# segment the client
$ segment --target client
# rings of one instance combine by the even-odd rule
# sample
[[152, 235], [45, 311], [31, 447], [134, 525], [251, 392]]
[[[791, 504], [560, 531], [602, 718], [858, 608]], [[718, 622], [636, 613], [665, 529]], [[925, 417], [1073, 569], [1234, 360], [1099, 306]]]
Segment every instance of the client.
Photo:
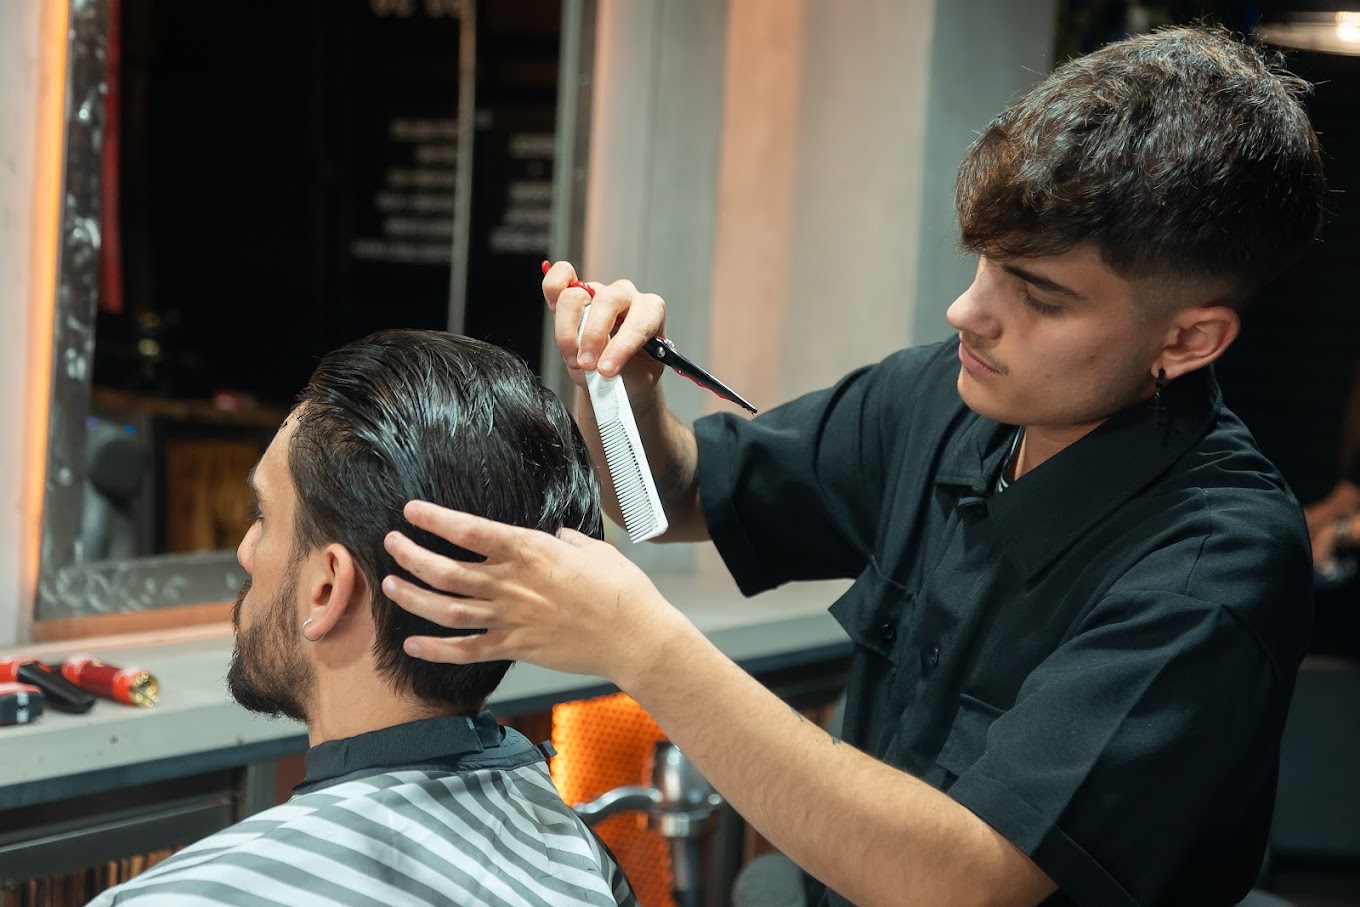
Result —
[[[637, 900], [608, 850], [564, 803], [550, 782], [543, 753], [517, 732], [500, 727], [483, 705], [511, 664], [507, 661], [467, 666], [431, 664], [402, 653], [407, 636], [448, 632], [393, 605], [378, 586], [383, 576], [398, 569], [382, 545], [407, 501], [416, 497], [549, 533], [565, 527], [600, 537], [598, 490], [582, 440], [564, 407], [515, 356], [488, 344], [438, 331], [384, 331], [327, 355], [252, 473], [255, 520], [239, 546], [238, 559], [249, 575], [232, 612], [237, 639], [227, 680], [232, 696], [248, 710], [305, 721], [309, 738], [305, 777], [291, 799], [198, 842], [91, 903], [98, 905], [415, 905], [633, 905]], [[473, 557], [444, 543], [451, 557]]]

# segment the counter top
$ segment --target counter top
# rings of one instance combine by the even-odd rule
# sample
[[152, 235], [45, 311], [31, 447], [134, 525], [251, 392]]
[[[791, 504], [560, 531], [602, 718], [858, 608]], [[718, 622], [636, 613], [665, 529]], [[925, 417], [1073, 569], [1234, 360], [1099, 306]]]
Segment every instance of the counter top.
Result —
[[[90, 712], [78, 716], [49, 711], [34, 723], [0, 729], [0, 808], [51, 799], [36, 790], [48, 782], [99, 773], [101, 788], [150, 780], [145, 767], [172, 759], [196, 758], [205, 770], [273, 758], [306, 748], [303, 724], [284, 719], [271, 719], [248, 712], [229, 699], [224, 681], [232, 647], [231, 627], [223, 625], [198, 631], [198, 637], [157, 644], [101, 640], [96, 644], [69, 643], [30, 650], [38, 657], [54, 661], [77, 652], [89, 652], [114, 664], [143, 667], [156, 675], [161, 685], [160, 703], [152, 709], [142, 709], [100, 700]], [[657, 578], [657, 587], [727, 655], [753, 673], [805, 664], [849, 654], [848, 638], [826, 609], [849, 584], [841, 581], [794, 584], [746, 600], [728, 578], [686, 577]], [[548, 708], [554, 702], [613, 691], [613, 686], [598, 678], [566, 674], [517, 663], [491, 698], [489, 707], [504, 717]], [[80, 795], [78, 784], [67, 795]]]

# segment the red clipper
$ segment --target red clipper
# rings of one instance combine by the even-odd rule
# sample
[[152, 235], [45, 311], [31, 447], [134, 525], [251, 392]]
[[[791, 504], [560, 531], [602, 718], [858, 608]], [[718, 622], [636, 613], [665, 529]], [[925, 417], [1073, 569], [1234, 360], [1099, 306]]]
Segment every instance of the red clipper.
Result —
[[61, 673], [69, 681], [87, 692], [125, 704], [150, 708], [157, 703], [159, 695], [159, 684], [156, 678], [147, 671], [140, 668], [123, 668], [107, 664], [90, 655], [81, 654], [69, 657], [61, 663]]
[[15, 682], [36, 687], [42, 692], [47, 706], [55, 710], [76, 714], [88, 711], [95, 704], [95, 696], [79, 688], [58, 674], [53, 672], [41, 661], [28, 657], [0, 658], [0, 682]]

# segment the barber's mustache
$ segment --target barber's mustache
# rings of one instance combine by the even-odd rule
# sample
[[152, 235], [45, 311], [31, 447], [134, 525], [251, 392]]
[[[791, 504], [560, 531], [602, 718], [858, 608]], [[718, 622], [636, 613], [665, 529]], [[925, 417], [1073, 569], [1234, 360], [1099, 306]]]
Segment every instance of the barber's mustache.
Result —
[[1005, 364], [995, 360], [987, 350], [987, 345], [980, 342], [976, 335], [960, 330], [960, 342], [972, 356], [994, 371], [1004, 375], [1008, 373], [1008, 369]]

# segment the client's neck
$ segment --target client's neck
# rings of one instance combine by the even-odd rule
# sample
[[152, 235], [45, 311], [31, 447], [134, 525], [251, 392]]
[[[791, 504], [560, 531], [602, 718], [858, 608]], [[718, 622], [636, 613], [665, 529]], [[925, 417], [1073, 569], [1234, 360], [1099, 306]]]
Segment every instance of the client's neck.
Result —
[[398, 692], [374, 669], [366, 673], [348, 672], [341, 676], [317, 676], [312, 700], [309, 705], [307, 726], [310, 746], [455, 712], [451, 707], [438, 707]]

